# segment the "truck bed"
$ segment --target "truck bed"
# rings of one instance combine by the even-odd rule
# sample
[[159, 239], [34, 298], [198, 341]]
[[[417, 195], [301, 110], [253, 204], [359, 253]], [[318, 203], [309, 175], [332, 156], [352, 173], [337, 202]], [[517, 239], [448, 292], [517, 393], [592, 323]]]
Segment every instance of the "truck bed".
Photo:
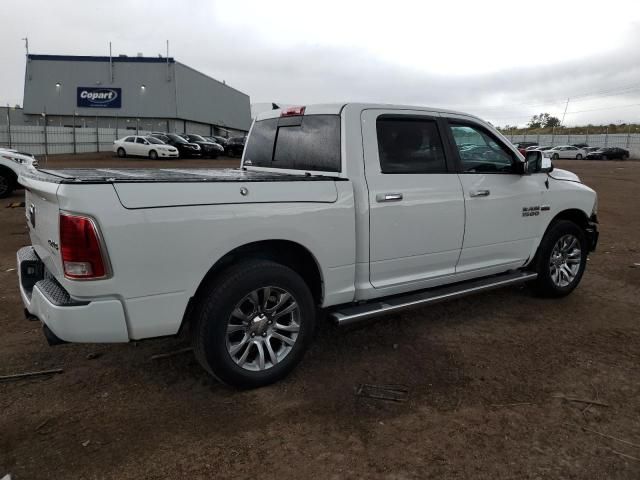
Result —
[[333, 181], [346, 180], [342, 178], [307, 174], [302, 171], [298, 174], [252, 171], [240, 169], [186, 169], [170, 168], [166, 169], [148, 168], [88, 169], [74, 168], [72, 169], [47, 169], [33, 170], [24, 173], [22, 177], [51, 183], [66, 184], [103, 184], [126, 183], [181, 183], [222, 182], [288, 182]]

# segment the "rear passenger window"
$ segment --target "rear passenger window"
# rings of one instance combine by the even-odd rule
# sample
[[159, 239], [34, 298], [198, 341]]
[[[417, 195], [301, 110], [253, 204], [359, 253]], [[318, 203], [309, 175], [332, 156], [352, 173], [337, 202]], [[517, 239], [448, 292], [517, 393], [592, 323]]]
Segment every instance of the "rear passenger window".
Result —
[[441, 140], [436, 122], [432, 120], [415, 118], [382, 117], [378, 118], [376, 123], [381, 173], [392, 174], [417, 173], [446, 173], [447, 169]]

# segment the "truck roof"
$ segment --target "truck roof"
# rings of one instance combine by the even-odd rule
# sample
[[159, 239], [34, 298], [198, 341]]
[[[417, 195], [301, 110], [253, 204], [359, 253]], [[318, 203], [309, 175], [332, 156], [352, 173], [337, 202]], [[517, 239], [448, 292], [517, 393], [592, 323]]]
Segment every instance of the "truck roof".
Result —
[[[431, 112], [460, 115], [470, 117], [485, 122], [477, 116], [463, 112], [445, 109], [438, 107], [395, 104], [374, 103], [342, 102], [340, 103], [311, 104], [305, 105], [305, 115], [309, 114], [313, 115], [322, 114], [339, 115], [345, 107], [354, 108], [362, 110], [369, 109], [384, 109], [407, 110]], [[256, 120], [261, 120], [279, 117], [286, 108], [282, 108], [264, 112], [257, 115]]]

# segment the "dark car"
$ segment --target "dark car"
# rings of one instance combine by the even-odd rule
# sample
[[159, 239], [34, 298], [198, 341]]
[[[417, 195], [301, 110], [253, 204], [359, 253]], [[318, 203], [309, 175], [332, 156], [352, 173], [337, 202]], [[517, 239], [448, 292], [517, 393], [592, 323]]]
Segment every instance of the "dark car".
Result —
[[224, 153], [224, 148], [217, 143], [209, 141], [203, 137], [199, 135], [193, 134], [185, 134], [184, 137], [190, 142], [198, 145], [201, 147], [203, 156], [205, 156], [216, 159], [219, 155]]
[[589, 147], [589, 145], [585, 143], [575, 143], [577, 144], [572, 144], [572, 146], [583, 149], [585, 149]]
[[629, 151], [625, 149], [617, 147], [606, 147], [587, 154], [586, 159], [596, 159], [611, 160], [616, 159], [627, 160], [629, 157]]
[[526, 149], [533, 146], [538, 146], [538, 142], [533, 142], [524, 141], [520, 142], [517, 142], [513, 144], [523, 156], [526, 156]]
[[225, 150], [227, 155], [231, 157], [237, 156], [240, 157], [243, 153], [246, 140], [246, 137], [231, 137], [228, 141]]
[[157, 138], [165, 143], [173, 146], [179, 150], [180, 157], [199, 157], [203, 154], [200, 146], [194, 143], [190, 143], [180, 136], [172, 133], [152, 133], [151, 136]]
[[207, 137], [204, 137], [216, 143], [217, 143], [223, 147], [223, 148], [226, 147], [227, 143], [228, 143], [228, 139], [224, 137], [218, 136], [211, 136]]

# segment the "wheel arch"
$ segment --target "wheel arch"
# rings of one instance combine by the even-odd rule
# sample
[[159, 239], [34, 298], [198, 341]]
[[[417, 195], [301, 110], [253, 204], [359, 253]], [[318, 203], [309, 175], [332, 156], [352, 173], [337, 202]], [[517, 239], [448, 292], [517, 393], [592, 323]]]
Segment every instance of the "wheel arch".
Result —
[[253, 242], [236, 247], [224, 255], [212, 265], [200, 282], [194, 294], [190, 299], [186, 308], [180, 329], [188, 322], [192, 310], [199, 297], [203, 294], [205, 286], [212, 281], [231, 265], [241, 259], [251, 258], [274, 261], [282, 264], [297, 272], [305, 281], [310, 289], [316, 305], [321, 305], [324, 297], [324, 285], [322, 271], [316, 258], [308, 248], [294, 241], [278, 239], [272, 239]]
[[12, 169], [5, 165], [0, 165], [0, 174], [5, 175], [10, 179], [14, 186], [17, 185], [18, 174]]
[[589, 216], [582, 210], [578, 208], [571, 208], [560, 211], [552, 218], [547, 225], [543, 234], [540, 238], [540, 242], [537, 247], [534, 255], [528, 264], [528, 266], [535, 265], [537, 261], [540, 247], [540, 244], [553, 224], [561, 220], [567, 220], [576, 224], [586, 232], [589, 225]]

